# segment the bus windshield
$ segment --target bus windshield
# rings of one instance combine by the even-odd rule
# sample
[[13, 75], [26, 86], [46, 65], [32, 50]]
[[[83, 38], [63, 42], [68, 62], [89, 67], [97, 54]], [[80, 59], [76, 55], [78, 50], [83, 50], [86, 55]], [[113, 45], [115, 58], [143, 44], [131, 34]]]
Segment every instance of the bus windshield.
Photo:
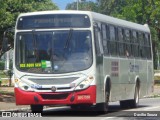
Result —
[[74, 72], [84, 70], [90, 67], [92, 63], [92, 53], [91, 36], [91, 32], [88, 30], [57, 30], [58, 31], [39, 32], [35, 31], [27, 32], [21, 32], [17, 33], [16, 44], [16, 68], [24, 72], [39, 73], [44, 73], [57, 74], [70, 72]]

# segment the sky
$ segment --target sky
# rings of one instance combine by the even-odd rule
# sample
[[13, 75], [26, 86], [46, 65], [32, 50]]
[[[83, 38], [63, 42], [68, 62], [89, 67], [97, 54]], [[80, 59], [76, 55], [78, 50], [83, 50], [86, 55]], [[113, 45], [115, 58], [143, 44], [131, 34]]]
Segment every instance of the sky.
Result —
[[[77, 1], [78, 0], [52, 0], [52, 2], [53, 2], [60, 8], [58, 9], [64, 10], [65, 9], [67, 4], [70, 3]], [[97, 0], [85, 0], [87, 1], [91, 1], [95, 2]]]

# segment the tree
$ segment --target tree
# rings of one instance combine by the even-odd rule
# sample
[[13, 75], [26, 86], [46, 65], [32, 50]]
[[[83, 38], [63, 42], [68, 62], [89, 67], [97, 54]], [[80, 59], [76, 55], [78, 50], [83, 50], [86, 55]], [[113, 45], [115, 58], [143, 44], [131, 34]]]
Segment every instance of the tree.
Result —
[[[141, 24], [149, 23], [148, 24], [149, 26], [151, 31], [152, 37], [153, 52], [154, 58], [154, 67], [157, 68], [156, 61], [156, 51], [159, 50], [160, 50], [159, 39], [160, 41], [160, 8], [160, 4], [159, 0], [97, 0], [99, 4], [100, 12], [104, 14], [112, 16], [123, 19]], [[156, 35], [158, 34], [159, 36]]]
[[[33, 11], [37, 11], [52, 10], [56, 10], [59, 8], [50, 0], [0, 0], [0, 42], [0, 51], [2, 48], [2, 44], [3, 34], [6, 30], [14, 27], [16, 22], [17, 17], [20, 13], [24, 13]], [[7, 32], [7, 37], [9, 38], [9, 42], [11, 46], [10, 48], [13, 48], [13, 33], [9, 32]], [[0, 57], [2, 56], [2, 52], [0, 52]]]
[[[93, 11], [98, 12], [99, 6], [98, 8], [98, 4], [91, 1], [86, 2], [88, 1], [82, 1], [84, 2], [79, 2], [78, 9], [79, 7], [79, 11], [80, 10]], [[67, 4], [66, 9], [67, 10], [77, 10], [77, 2], [75, 2]]]

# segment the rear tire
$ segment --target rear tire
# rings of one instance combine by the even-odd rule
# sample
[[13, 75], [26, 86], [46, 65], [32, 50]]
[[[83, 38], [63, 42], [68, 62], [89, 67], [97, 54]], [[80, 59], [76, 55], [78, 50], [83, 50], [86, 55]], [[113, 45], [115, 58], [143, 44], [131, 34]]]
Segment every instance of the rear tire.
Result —
[[135, 89], [134, 99], [130, 100], [130, 106], [131, 108], [135, 108], [138, 107], [139, 103], [139, 89], [137, 85]]
[[120, 104], [121, 108], [134, 108], [138, 107], [139, 101], [139, 88], [136, 84], [134, 96], [134, 99], [128, 100], [120, 101]]
[[43, 111], [43, 105], [31, 105], [31, 109], [32, 113], [42, 113]]

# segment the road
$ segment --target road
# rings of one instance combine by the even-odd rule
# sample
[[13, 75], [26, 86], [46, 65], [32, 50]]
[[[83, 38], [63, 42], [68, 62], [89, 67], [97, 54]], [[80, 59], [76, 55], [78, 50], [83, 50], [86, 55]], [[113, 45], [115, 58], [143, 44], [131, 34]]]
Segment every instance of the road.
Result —
[[[109, 110], [107, 114], [103, 114], [98, 112], [92, 111], [80, 110], [82, 111], [73, 111], [69, 106], [57, 107], [53, 107], [45, 108], [42, 115], [44, 119], [45, 116], [46, 117], [50, 119], [52, 118], [61, 120], [69, 120], [73, 119], [80, 120], [84, 119], [101, 120], [106, 120], [110, 119], [110, 120], [114, 119], [119, 120], [127, 119], [134, 120], [142, 120], [140, 119], [148, 120], [152, 119], [156, 120], [160, 119], [160, 98], [146, 98], [140, 100], [140, 103], [138, 108], [131, 109], [131, 108], [124, 109], [120, 108], [119, 102], [114, 102], [110, 103]], [[25, 113], [25, 111], [22, 112], [18, 111], [21, 113]]]
[[71, 107], [64, 107], [48, 108], [44, 110], [43, 115], [44, 116], [57, 116], [57, 117], [61, 116], [65, 116], [70, 117], [70, 116], [79, 117], [97, 117], [135, 117], [133, 116], [140, 117], [150, 117], [159, 116], [160, 118], [160, 98], [145, 98], [140, 100], [139, 106], [138, 108], [130, 109], [132, 108], [123, 109], [120, 107], [119, 102], [114, 102], [110, 103], [109, 110], [110, 111], [106, 114], [103, 114], [91, 111], [74, 111], [69, 108]]

